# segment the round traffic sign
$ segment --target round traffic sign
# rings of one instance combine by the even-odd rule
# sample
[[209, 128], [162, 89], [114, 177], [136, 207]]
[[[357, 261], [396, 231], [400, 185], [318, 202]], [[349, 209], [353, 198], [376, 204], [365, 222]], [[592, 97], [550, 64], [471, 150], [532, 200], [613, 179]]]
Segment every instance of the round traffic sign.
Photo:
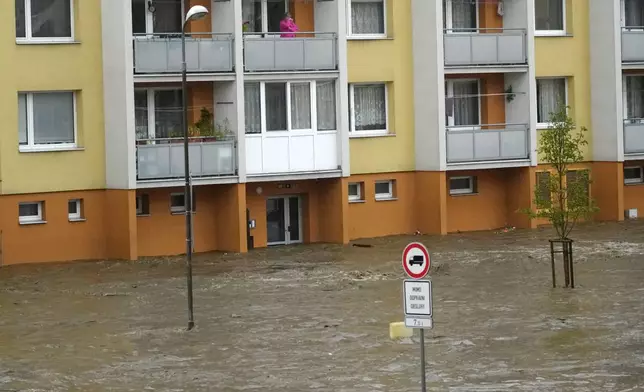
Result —
[[402, 260], [403, 268], [409, 277], [416, 279], [422, 279], [429, 271], [431, 263], [429, 254], [427, 248], [421, 243], [414, 242], [407, 245], [403, 251]]

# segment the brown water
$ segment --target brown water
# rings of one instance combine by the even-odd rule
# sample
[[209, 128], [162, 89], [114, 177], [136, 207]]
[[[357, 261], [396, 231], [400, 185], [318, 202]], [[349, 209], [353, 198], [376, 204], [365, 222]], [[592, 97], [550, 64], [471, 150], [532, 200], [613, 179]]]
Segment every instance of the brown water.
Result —
[[405, 243], [419, 239], [429, 247], [435, 266], [433, 270], [435, 328], [427, 333], [427, 378], [429, 391], [644, 391], [644, 223], [591, 225], [577, 231], [575, 248], [577, 289], [551, 288], [547, 232], [476, 233], [439, 237], [398, 237], [361, 241], [374, 245], [370, 248], [317, 245], [259, 250], [246, 255], [198, 255], [195, 265], [195, 330], [187, 332], [185, 282], [182, 258], [155, 259], [136, 263], [106, 262], [8, 267], [0, 270], [0, 391], [419, 391], [419, 346], [416, 337], [392, 342], [388, 336], [388, 322], [402, 320], [402, 274], [399, 258]]

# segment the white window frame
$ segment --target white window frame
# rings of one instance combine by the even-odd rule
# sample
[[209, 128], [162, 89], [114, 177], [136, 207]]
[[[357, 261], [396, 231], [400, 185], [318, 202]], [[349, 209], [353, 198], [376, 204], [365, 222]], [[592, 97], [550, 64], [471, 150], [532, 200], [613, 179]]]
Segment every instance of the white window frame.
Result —
[[[40, 151], [51, 151], [75, 149], [78, 149], [78, 132], [77, 119], [78, 115], [77, 110], [77, 96], [76, 91], [62, 90], [64, 91], [45, 91], [23, 92], [18, 92], [18, 100], [23, 93], [26, 97], [26, 108], [27, 120], [26, 124], [27, 130], [27, 145], [19, 145], [19, 152]], [[41, 94], [45, 93], [72, 93], [73, 111], [74, 143], [43, 144], [34, 144], [34, 119], [33, 102], [34, 94]]]
[[[75, 30], [75, 25], [74, 4], [76, 0], [70, 0], [70, 27], [71, 37], [33, 37], [31, 21], [31, 0], [23, 0], [25, 3], [25, 37], [16, 37], [16, 43], [28, 43], [32, 42], [37, 43], [63, 43], [74, 42]], [[14, 17], [14, 23], [15, 21], [15, 15]]]
[[[378, 180], [380, 181], [375, 181], [374, 186], [375, 201], [376, 200], [389, 200], [394, 199], [394, 180]], [[379, 193], [375, 192], [375, 189], [377, 184], [388, 184], [389, 188], [389, 192], [385, 194], [386, 193]]]
[[[153, 88], [135, 88], [135, 92], [146, 92], [147, 104], [148, 135], [148, 139], [139, 139], [136, 141], [146, 141], [149, 143], [153, 143], [156, 138], [156, 116], [155, 91], [181, 91], [181, 88], [173, 87], [155, 87]], [[136, 126], [136, 118], [135, 120], [135, 128]]]
[[[563, 30], [540, 30], [536, 29], [536, 20], [535, 23], [535, 36], [565, 36], [567, 33], [567, 0], [561, 0], [562, 8]], [[535, 10], [535, 17], [536, 15], [536, 9]], [[536, 7], [536, 1], [534, 6]]]
[[[627, 27], [625, 21], [625, 11], [626, 13], [625, 6], [625, 2], [624, 0], [620, 0], [620, 11], [621, 9], [620, 18], [620, 25], [623, 29]], [[640, 28], [628, 27], [629, 32], [630, 31], [643, 31], [644, 29]], [[643, 27], [641, 26], [636, 26], [639, 27]]]
[[355, 186], [357, 190], [357, 195], [352, 195], [349, 191], [349, 195], [348, 197], [350, 202], [354, 202], [361, 201], [363, 200], [362, 189], [361, 191], [362, 186], [362, 182], [353, 182], [349, 183], [349, 189], [353, 186]]
[[[390, 135], [389, 128], [390, 130], [389, 96], [389, 87], [387, 82], [377, 82], [373, 83], [353, 83], [349, 84], [349, 112], [351, 127], [349, 137], [360, 137], [377, 136]], [[356, 130], [355, 127], [356, 122], [355, 109], [355, 96], [354, 91], [356, 86], [380, 86], [384, 86], [385, 92], [385, 107], [386, 129], [382, 130]]]
[[69, 203], [74, 203], [76, 207], [76, 212], [70, 214], [68, 210], [68, 220], [71, 221], [78, 221], [83, 220], [82, 215], [82, 199], [71, 199], [67, 202], [69, 206]]
[[636, 119], [628, 119], [628, 99], [627, 82], [627, 78], [632, 77], [644, 77], [644, 73], [638, 73], [636, 74], [625, 74], [622, 79], [622, 83], [623, 109], [623, 120], [631, 120], [628, 122], [632, 124], [635, 123], [644, 123], [644, 119], [639, 119], [639, 121], [635, 121]]
[[477, 0], [476, 5], [476, 22], [475, 31], [468, 32], [462, 31], [453, 31], [453, 5], [454, 1], [464, 1], [462, 0], [445, 0], [444, 7], [445, 5], [445, 29], [447, 34], [470, 34], [473, 32], [479, 32], [478, 29], [480, 28], [479, 11], [480, 13], [479, 6], [480, 4]]
[[[564, 76], [555, 76], [551, 77], [542, 77], [536, 78], [536, 84], [539, 80], [543, 80], [564, 79], [564, 105], [568, 107], [569, 101], [569, 86], [568, 77]], [[547, 129], [551, 127], [552, 123], [548, 122], [537, 122], [536, 129]], [[539, 105], [538, 94], [537, 96], [537, 116], [538, 112]]]
[[[387, 18], [387, 2], [391, 0], [384, 0], [380, 1], [374, 0], [347, 0], [347, 39], [357, 39], [355, 40], [364, 39], [385, 39], [388, 37], [387, 24], [388, 23]], [[375, 34], [368, 34], [352, 33], [352, 2], [382, 2], [383, 10], [383, 15], [384, 29], [383, 33]]]
[[[186, 201], [185, 192], [174, 192], [170, 194], [170, 212], [173, 214], [185, 214], [186, 212]], [[174, 206], [172, 205], [173, 197], [175, 197], [176, 196], [183, 196], [184, 200], [184, 205], [182, 206]], [[194, 198], [194, 193], [193, 196]]]
[[[261, 32], [248, 32], [243, 34], [252, 36], [255, 35], [259, 36], [263, 34], [269, 33], [268, 30], [268, 5], [267, 7], [268, 0], [259, 0], [261, 4]], [[283, 0], [285, 4], [285, 12], [290, 12], [289, 7], [289, 0]], [[277, 32], [272, 32], [275, 33]]]
[[[142, 3], [145, 8], [145, 14], [146, 18], [145, 23], [146, 24], [145, 29], [145, 34], [149, 37], [147, 38], [152, 38], [155, 33], [154, 30], [154, 13], [149, 11], [148, 1], [147, 0]], [[186, 0], [181, 0], [181, 12], [180, 19], [185, 15], [187, 11], [185, 8], [185, 4]], [[162, 33], [164, 34], [173, 34], [171, 33]], [[174, 33], [181, 33], [181, 31], [177, 31], [179, 32]], [[143, 33], [138, 33], [141, 34]]]
[[454, 84], [457, 83], [471, 82], [476, 81], [477, 83], [478, 115], [479, 124], [470, 126], [454, 126], [454, 116], [446, 116], [448, 121], [446, 125], [451, 130], [481, 130], [482, 109], [481, 90], [481, 79], [475, 78], [466, 78], [462, 79], [460, 78], [458, 79], [445, 79], [446, 89], [445, 94], [447, 98], [454, 98]]
[[628, 179], [624, 176], [624, 184], [640, 184], [644, 183], [644, 167], [640, 166], [624, 166], [624, 171], [628, 169], [638, 169], [640, 174], [639, 178], [632, 178]]
[[24, 224], [44, 223], [43, 216], [43, 201], [39, 201], [35, 202], [22, 202], [18, 205], [36, 204], [38, 207], [38, 215], [20, 216], [19, 214], [19, 224], [23, 225]]
[[[475, 193], [474, 186], [474, 176], [454, 176], [449, 178], [449, 195], [458, 195], [473, 194]], [[469, 182], [469, 188], [464, 188], [452, 189], [451, 184], [453, 180], [462, 180], [466, 178]]]

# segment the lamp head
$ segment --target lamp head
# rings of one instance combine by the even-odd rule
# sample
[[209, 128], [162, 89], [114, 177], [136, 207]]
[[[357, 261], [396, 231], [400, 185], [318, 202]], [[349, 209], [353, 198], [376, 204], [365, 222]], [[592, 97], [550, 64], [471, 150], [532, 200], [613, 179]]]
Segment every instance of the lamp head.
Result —
[[196, 5], [192, 7], [191, 7], [187, 13], [186, 16], [185, 20], [184, 25], [191, 21], [197, 20], [202, 18], [206, 16], [208, 13], [208, 11], [206, 7], [200, 5]]

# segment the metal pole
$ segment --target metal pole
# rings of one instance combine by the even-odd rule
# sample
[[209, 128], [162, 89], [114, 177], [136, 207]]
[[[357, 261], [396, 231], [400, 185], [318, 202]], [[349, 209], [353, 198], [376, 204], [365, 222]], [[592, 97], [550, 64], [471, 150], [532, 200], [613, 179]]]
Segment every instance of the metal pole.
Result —
[[424, 329], [420, 328], [420, 338], [421, 360], [421, 391], [423, 392], [427, 392], [426, 385], [425, 361], [425, 350], [424, 333]]
[[192, 263], [192, 198], [189, 162], [189, 147], [188, 126], [187, 121], [188, 117], [187, 98], [187, 68], [186, 61], [185, 32], [186, 22], [183, 23], [181, 38], [182, 49], [182, 124], [184, 135], [184, 155], [185, 177], [185, 184], [184, 199], [186, 219], [186, 263], [187, 285], [188, 309], [189, 316], [188, 327], [188, 331], [194, 328], [193, 298]]

